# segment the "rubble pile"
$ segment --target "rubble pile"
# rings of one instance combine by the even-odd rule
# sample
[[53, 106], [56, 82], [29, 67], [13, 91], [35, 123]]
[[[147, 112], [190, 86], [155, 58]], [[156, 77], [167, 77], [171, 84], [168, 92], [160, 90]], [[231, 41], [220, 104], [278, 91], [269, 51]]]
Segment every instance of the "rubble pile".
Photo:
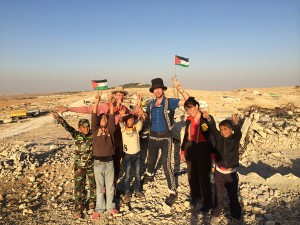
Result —
[[262, 160], [262, 158], [276, 158], [288, 164], [292, 164], [289, 160], [283, 159], [283, 155], [281, 151], [292, 150], [300, 150], [300, 108], [295, 107], [292, 103], [286, 105], [278, 108], [272, 109], [261, 108], [257, 106], [251, 106], [244, 111], [245, 119], [242, 128], [243, 136], [241, 142], [241, 154], [243, 154], [243, 165], [249, 165], [252, 161]]

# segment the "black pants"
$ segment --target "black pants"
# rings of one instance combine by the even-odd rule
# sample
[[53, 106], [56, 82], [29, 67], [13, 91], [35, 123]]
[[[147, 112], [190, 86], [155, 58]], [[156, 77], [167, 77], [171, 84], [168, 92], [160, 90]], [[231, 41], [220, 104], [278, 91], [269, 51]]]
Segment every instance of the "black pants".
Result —
[[156, 163], [158, 157], [159, 149], [161, 149], [162, 159], [162, 163], [164, 171], [167, 181], [168, 187], [172, 192], [176, 192], [176, 186], [174, 176], [174, 174], [171, 162], [172, 150], [172, 137], [165, 138], [161, 138], [153, 137], [150, 136], [149, 140], [149, 144], [147, 168], [147, 172], [151, 174], [153, 174]]
[[117, 129], [115, 132], [114, 136], [115, 146], [114, 164], [115, 176], [115, 181], [117, 180], [119, 176], [120, 170], [121, 159], [123, 158], [124, 154], [123, 149], [122, 134], [120, 129]]
[[203, 197], [203, 206], [210, 208], [213, 206], [212, 201], [212, 197], [210, 177], [211, 165], [210, 150], [208, 142], [197, 142], [199, 143], [188, 141], [186, 144], [185, 153], [185, 157], [187, 165], [188, 175], [188, 179], [190, 187], [190, 194], [192, 199], [197, 199]]
[[212, 214], [217, 217], [221, 214], [222, 210], [224, 207], [224, 198], [223, 196], [224, 188], [226, 188], [229, 198], [230, 204], [230, 208], [231, 216], [236, 219], [240, 219], [241, 217], [241, 207], [238, 200], [238, 176], [237, 172], [232, 173], [228, 174], [223, 174], [216, 170], [215, 173], [215, 185], [216, 189], [215, 196], [215, 201], [214, 209]]

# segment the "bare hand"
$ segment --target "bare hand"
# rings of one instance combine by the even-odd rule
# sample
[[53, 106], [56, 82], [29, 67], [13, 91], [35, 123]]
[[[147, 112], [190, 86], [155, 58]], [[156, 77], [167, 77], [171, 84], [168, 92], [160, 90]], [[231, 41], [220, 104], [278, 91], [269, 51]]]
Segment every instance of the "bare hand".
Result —
[[144, 121], [145, 121], [146, 118], [146, 114], [140, 106], [138, 109], [138, 116], [139, 120]]
[[141, 106], [142, 102], [142, 94], [140, 93], [136, 96], [138, 97], [136, 103], [137, 106]]
[[207, 119], [207, 121], [210, 121], [211, 120], [211, 116], [206, 112], [208, 111], [203, 111], [202, 114], [205, 119]]
[[239, 119], [239, 118], [237, 114], [232, 114], [232, 120], [235, 126], [236, 124], [237, 126]]
[[179, 82], [176, 77], [173, 76], [172, 79], [173, 85], [177, 90], [181, 90], [182, 88], [181, 84]]
[[60, 106], [57, 107], [57, 112], [58, 110], [61, 114], [62, 113], [69, 111], [68, 107]]
[[[114, 96], [115, 95], [109, 94], [107, 96], [110, 103], [113, 104], [117, 101], [116, 100]], [[118, 100], [119, 100], [119, 99], [118, 98]]]
[[98, 103], [101, 99], [102, 93], [102, 91], [98, 91], [97, 96], [96, 94], [95, 98]]
[[126, 112], [126, 108], [122, 108], [119, 110], [119, 114], [120, 118], [122, 118], [128, 115], [129, 114], [124, 113]]
[[53, 118], [60, 121], [62, 120], [62, 118], [58, 113], [54, 111], [53, 113], [52, 111]]

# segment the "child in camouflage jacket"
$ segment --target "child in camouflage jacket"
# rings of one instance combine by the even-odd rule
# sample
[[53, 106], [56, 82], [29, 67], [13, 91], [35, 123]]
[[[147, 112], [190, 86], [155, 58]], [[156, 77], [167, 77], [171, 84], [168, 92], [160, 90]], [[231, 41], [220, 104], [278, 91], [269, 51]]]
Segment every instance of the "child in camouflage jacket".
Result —
[[[72, 136], [75, 142], [76, 150], [75, 149], [74, 172], [74, 181], [75, 185], [74, 189], [75, 211], [74, 218], [81, 218], [83, 211], [85, 208], [85, 201], [88, 200], [90, 209], [94, 209], [96, 200], [96, 186], [93, 167], [94, 165], [93, 161], [92, 142], [92, 134], [90, 131], [90, 124], [88, 119], [80, 119], [78, 123], [78, 131], [71, 126], [56, 112], [54, 112], [53, 116]], [[89, 199], [87, 199], [86, 192], [86, 179], [89, 183], [89, 188], [90, 194]]]

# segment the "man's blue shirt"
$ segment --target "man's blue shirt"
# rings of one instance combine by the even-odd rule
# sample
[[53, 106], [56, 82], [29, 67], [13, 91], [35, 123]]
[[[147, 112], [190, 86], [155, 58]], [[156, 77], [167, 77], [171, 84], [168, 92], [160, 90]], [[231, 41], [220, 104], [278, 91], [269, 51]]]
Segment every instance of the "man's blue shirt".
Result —
[[[150, 102], [147, 107], [146, 112], [149, 118], [150, 112], [150, 105], [152, 105], [152, 117], [150, 123], [150, 130], [153, 132], [167, 132], [168, 130], [167, 124], [165, 120], [164, 113], [164, 107], [166, 98], [164, 97], [160, 105], [159, 106], [155, 106], [156, 100], [155, 98], [154, 102]], [[169, 107], [173, 112], [178, 106], [178, 102], [179, 104], [180, 99], [174, 98], [168, 98], [169, 100]]]

